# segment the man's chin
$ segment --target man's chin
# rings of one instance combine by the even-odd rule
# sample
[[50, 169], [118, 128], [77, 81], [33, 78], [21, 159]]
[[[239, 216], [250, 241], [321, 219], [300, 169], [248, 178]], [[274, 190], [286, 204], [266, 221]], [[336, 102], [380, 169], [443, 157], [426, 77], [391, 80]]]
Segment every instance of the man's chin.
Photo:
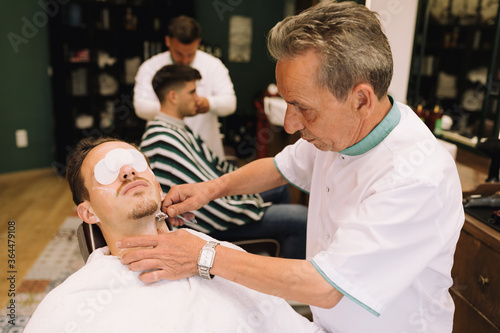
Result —
[[314, 145], [318, 150], [327, 152], [328, 151], [338, 152], [340, 150], [335, 150], [332, 146], [316, 140], [312, 140], [310, 143]]
[[129, 217], [134, 220], [137, 220], [153, 216], [158, 212], [160, 205], [156, 200], [148, 198], [142, 198], [144, 199], [140, 201], [142, 202], [138, 202], [134, 209], [130, 210]]
[[337, 149], [331, 144], [325, 143], [321, 141], [316, 138], [309, 138], [305, 137], [302, 135], [303, 133], [301, 132], [301, 138], [309, 143], [314, 145], [318, 150], [323, 151], [330, 151], [337, 152], [341, 150], [343, 149]]
[[151, 217], [151, 218], [156, 214], [157, 210], [158, 209], [150, 209], [148, 210], [144, 209], [142, 210], [134, 210], [130, 212], [129, 217], [130, 219], [135, 220], [142, 220], [142, 219]]

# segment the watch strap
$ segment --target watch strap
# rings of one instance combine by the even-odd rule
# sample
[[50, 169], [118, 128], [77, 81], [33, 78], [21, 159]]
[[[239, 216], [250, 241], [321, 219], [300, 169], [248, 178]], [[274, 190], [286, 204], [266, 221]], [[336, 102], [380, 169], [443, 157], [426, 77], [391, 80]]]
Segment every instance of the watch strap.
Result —
[[211, 274], [210, 273], [210, 268], [211, 268], [213, 264], [213, 260], [215, 257], [215, 247], [220, 244], [219, 243], [214, 241], [208, 241], [206, 245], [202, 248], [200, 252], [200, 256], [203, 251], [208, 250], [213, 250], [214, 252], [214, 256], [210, 265], [211, 266], [206, 266], [200, 265], [199, 260], [198, 263], [198, 270], [199, 276], [205, 279], [211, 279], [215, 276]]
[[214, 275], [210, 274], [210, 267], [198, 266], [198, 270], [199, 276], [200, 276], [205, 279], [213, 279]]

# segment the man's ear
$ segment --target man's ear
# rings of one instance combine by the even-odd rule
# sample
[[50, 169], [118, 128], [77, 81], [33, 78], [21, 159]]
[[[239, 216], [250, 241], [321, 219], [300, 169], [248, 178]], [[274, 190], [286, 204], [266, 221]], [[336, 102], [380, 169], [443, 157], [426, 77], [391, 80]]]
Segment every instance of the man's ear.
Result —
[[372, 87], [368, 84], [363, 83], [356, 86], [353, 90], [352, 108], [362, 119], [366, 119], [371, 115], [374, 108], [377, 97], [375, 95]]
[[168, 48], [170, 48], [170, 38], [167, 34], [167, 36], [165, 36], [165, 43]]
[[178, 95], [174, 88], [172, 89], [168, 92], [167, 97], [168, 100], [171, 104], [176, 105], [178, 104]]
[[94, 223], [100, 222], [99, 218], [95, 215], [89, 201], [84, 201], [77, 206], [77, 211], [78, 215], [81, 219], [87, 223], [92, 224], [96, 224]]

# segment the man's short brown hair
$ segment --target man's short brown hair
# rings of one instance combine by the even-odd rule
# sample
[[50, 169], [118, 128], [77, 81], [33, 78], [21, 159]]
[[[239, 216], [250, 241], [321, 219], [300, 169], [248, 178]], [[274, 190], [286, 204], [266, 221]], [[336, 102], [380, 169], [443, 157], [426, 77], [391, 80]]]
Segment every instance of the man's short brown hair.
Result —
[[77, 206], [85, 200], [89, 200], [89, 193], [86, 187], [85, 188], [83, 177], [81, 173], [81, 167], [84, 160], [90, 151], [99, 145], [108, 142], [123, 142], [123, 141], [115, 138], [109, 137], [95, 138], [91, 137], [89, 138], [85, 138], [77, 143], [73, 152], [68, 160], [66, 171], [66, 176], [73, 195], [73, 201]]
[[198, 70], [189, 66], [177, 64], [171, 64], [163, 67], [153, 76], [152, 83], [153, 89], [160, 102], [163, 103], [170, 90], [175, 90], [182, 89], [187, 82], [196, 81], [201, 80], [201, 75]]
[[183, 44], [190, 44], [197, 40], [201, 38], [201, 28], [197, 21], [190, 17], [182, 15], [175, 18], [171, 21], [168, 27], [168, 36], [171, 38], [175, 38], [179, 40]]

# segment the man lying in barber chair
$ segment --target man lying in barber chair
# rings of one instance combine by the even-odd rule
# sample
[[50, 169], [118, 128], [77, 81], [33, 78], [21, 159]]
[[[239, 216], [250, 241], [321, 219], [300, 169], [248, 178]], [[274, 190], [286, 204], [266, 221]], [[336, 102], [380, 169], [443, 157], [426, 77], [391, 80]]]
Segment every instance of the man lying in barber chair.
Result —
[[[27, 326], [24, 332], [172, 332], [292, 332], [316, 332], [320, 331], [315, 325], [297, 313], [282, 299], [260, 293], [221, 278], [212, 276], [201, 268], [200, 275], [176, 281], [163, 280], [152, 284], [146, 284], [140, 281], [137, 272], [133, 272], [119, 262], [122, 253], [115, 246], [116, 241], [133, 235], [149, 235], [168, 232], [167, 224], [159, 218], [162, 198], [161, 188], [143, 155], [134, 147], [120, 140], [102, 138], [98, 139], [84, 139], [78, 144], [68, 163], [67, 174], [79, 217], [89, 224], [98, 224], [108, 246], [94, 251], [90, 256], [85, 266], [48, 294], [38, 307]], [[194, 231], [189, 231], [200, 237], [214, 242], [216, 252], [218, 246], [236, 247], [229, 243], [218, 243], [207, 235]], [[127, 250], [136, 251], [141, 248]]]

